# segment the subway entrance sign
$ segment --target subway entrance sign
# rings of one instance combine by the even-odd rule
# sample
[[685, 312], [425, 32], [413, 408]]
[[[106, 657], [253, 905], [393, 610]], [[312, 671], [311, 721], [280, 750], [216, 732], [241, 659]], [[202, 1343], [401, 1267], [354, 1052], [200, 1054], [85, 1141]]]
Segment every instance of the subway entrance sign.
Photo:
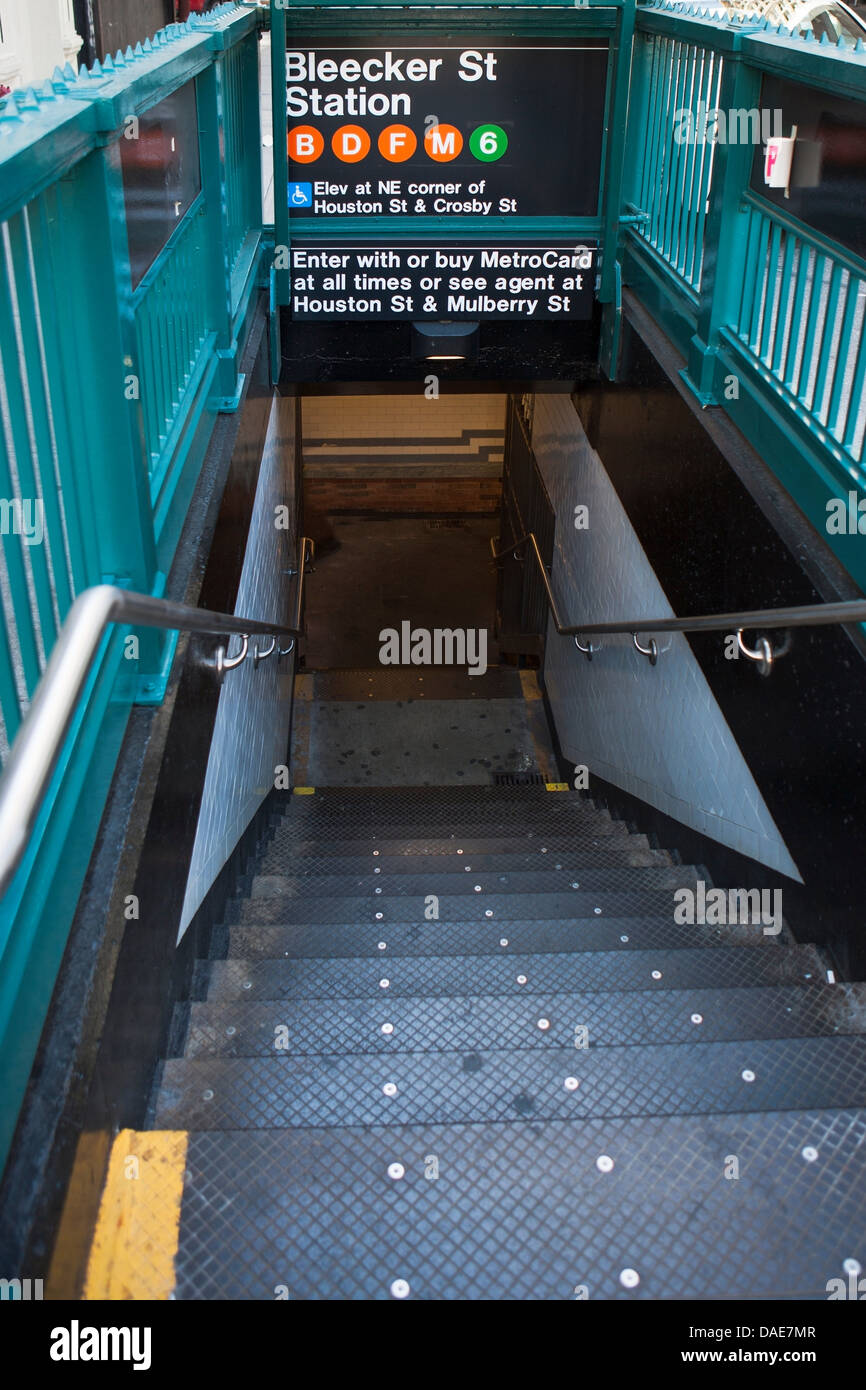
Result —
[[507, 240], [467, 240], [452, 244], [415, 241], [401, 243], [330, 241], [305, 242], [292, 247], [292, 314], [296, 321], [339, 320], [397, 320], [434, 321], [587, 319], [591, 316], [597, 249], [595, 242]]
[[286, 48], [286, 98], [289, 169], [288, 202], [294, 218], [318, 222], [336, 216], [421, 218], [582, 217], [598, 214], [608, 48], [605, 40], [453, 39], [408, 44], [394, 37], [339, 47]]

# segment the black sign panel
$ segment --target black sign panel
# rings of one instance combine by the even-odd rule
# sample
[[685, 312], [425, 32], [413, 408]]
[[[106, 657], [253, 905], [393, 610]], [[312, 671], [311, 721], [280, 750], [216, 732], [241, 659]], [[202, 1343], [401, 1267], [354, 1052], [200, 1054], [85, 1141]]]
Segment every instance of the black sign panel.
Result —
[[608, 49], [605, 41], [505, 40], [499, 38], [410, 45], [385, 39], [337, 48], [287, 49], [288, 201], [293, 215], [303, 218], [360, 215], [404, 217], [595, 216], [598, 211]]
[[494, 244], [476, 241], [456, 245], [422, 242], [388, 244], [380, 242], [353, 245], [338, 241], [306, 243], [292, 247], [292, 315], [297, 321], [337, 320], [392, 320], [443, 321], [585, 319], [591, 316], [597, 251], [595, 244], [558, 240], [549, 242], [510, 241]]

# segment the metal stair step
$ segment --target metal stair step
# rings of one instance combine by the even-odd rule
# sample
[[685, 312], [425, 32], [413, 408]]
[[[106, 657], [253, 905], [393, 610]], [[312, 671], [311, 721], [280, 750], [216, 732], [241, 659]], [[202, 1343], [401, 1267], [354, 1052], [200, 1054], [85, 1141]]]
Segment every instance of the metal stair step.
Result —
[[562, 790], [548, 791], [545, 785], [498, 786], [494, 784], [440, 785], [341, 786], [316, 787], [313, 795], [294, 795], [288, 805], [286, 814], [293, 815], [300, 810], [307, 814], [384, 816], [391, 815], [398, 821], [403, 811], [437, 815], [482, 816], [485, 811], [499, 807], [512, 808], [515, 804], [536, 808], [567, 804], [587, 814], [608, 815], [587, 794], [568, 787]]
[[[189, 1135], [175, 1293], [177, 1300], [273, 1299], [275, 1284], [287, 1284], [291, 1300], [388, 1300], [394, 1279], [406, 1279], [411, 1300], [649, 1299], [706, 1300], [827, 1299], [827, 1280], [844, 1276], [843, 1260], [863, 1257], [862, 1214], [866, 1200], [866, 1116], [854, 1110], [719, 1114], [698, 1117], [521, 1124], [205, 1132]], [[635, 1269], [640, 1283], [626, 1290], [619, 1275]], [[387, 1175], [393, 1162], [405, 1169], [397, 1181]], [[614, 1159], [611, 1171], [599, 1171], [600, 1156]]]
[[483, 894], [540, 893], [569, 893], [579, 888], [594, 892], [636, 892], [651, 889], [672, 892], [680, 888], [694, 889], [701, 875], [693, 866], [664, 866], [626, 869], [621, 866], [564, 869], [558, 859], [540, 868], [522, 869], [515, 866], [492, 872], [481, 869], [468, 856], [462, 868], [446, 871], [440, 866], [417, 866], [414, 873], [389, 873], [378, 871], [377, 861], [370, 861], [366, 872], [300, 876], [258, 872], [252, 880], [248, 896], [253, 900], [282, 898], [291, 899], [318, 897], [423, 896], [432, 890], [445, 896], [476, 894], [480, 889]]
[[866, 1036], [838, 1036], [588, 1049], [563, 1048], [455, 1053], [401, 1053], [390, 1057], [354, 1056], [303, 1057], [277, 1053], [267, 1058], [168, 1059], [164, 1065], [154, 1119], [156, 1129], [222, 1129], [437, 1123], [505, 1123], [521, 1118], [543, 1120], [787, 1110], [866, 1106]]
[[367, 958], [328, 960], [220, 960], [197, 962], [196, 991], [211, 999], [280, 999], [464, 995], [468, 993], [501, 996], [587, 990], [641, 990], [680, 988], [713, 988], [825, 981], [827, 973], [820, 954], [813, 946], [757, 949], [721, 946], [678, 950], [593, 951], [558, 954], [505, 953], [501, 956], [395, 958], [387, 963]]
[[503, 788], [474, 786], [439, 789], [434, 787], [380, 789], [322, 788], [315, 795], [294, 797], [285, 815], [284, 827], [296, 827], [306, 838], [316, 834], [365, 833], [403, 837], [413, 834], [456, 833], [490, 834], [495, 827], [511, 827], [511, 834], [531, 825], [536, 835], [543, 830], [565, 832], [570, 828], [589, 828], [611, 818], [579, 793], [546, 793], [543, 788]]
[[[537, 918], [570, 920], [603, 916], [673, 918], [675, 904], [672, 890], [600, 891], [584, 892], [582, 888], [565, 893], [531, 892], [449, 894], [437, 894], [439, 922], [532, 920]], [[274, 924], [305, 923], [309, 925], [351, 922], [424, 922], [432, 885], [428, 884], [425, 892], [412, 896], [345, 896], [320, 900], [314, 897], [242, 899], [228, 902], [224, 920], [229, 923], [253, 921]]]
[[488, 853], [484, 851], [457, 854], [450, 840], [448, 851], [383, 854], [370, 852], [338, 855], [325, 849], [322, 853], [309, 841], [302, 855], [294, 853], [294, 847], [282, 849], [269, 845], [259, 858], [259, 872], [263, 875], [286, 875], [299, 881], [333, 875], [364, 876], [379, 867], [383, 876], [411, 876], [429, 870], [434, 859], [436, 873], [463, 873], [467, 864], [484, 873], [536, 871], [559, 865], [565, 872], [619, 870], [626, 868], [671, 867], [673, 862], [668, 852], [633, 843], [646, 837], [630, 836], [621, 848], [576, 847], [572, 844], [557, 854], [537, 848], [528, 851], [521, 841], [509, 851]]
[[671, 949], [739, 944], [750, 948], [772, 942], [778, 946], [791, 940], [784, 928], [778, 937], [766, 937], [760, 926], [736, 925], [722, 928], [676, 924], [670, 919], [618, 918], [591, 917], [577, 921], [549, 920], [509, 921], [507, 929], [487, 921], [354, 924], [348, 923], [312, 927], [298, 923], [279, 926], [261, 923], [236, 924], [229, 929], [228, 957], [251, 959], [376, 957], [382, 961], [409, 956], [464, 956], [564, 952], [599, 950]]
[[[815, 985], [746, 988], [532, 995], [531, 1000], [456, 996], [436, 999], [395, 998], [388, 1001], [364, 998], [293, 1002], [287, 1011], [285, 1001], [240, 1002], [235, 1000], [181, 1005], [178, 1033], [186, 1032], [184, 1056], [273, 1056], [280, 1029], [288, 1027], [288, 1051], [293, 1055], [431, 1052], [571, 1047], [579, 1067], [579, 1041], [590, 1048], [669, 1043], [866, 1033], [866, 984]], [[540, 1029], [538, 1021], [546, 1019], [550, 1027]]]
[[513, 806], [491, 806], [485, 816], [440, 815], [427, 821], [423, 813], [372, 819], [341, 813], [331, 817], [329, 813], [298, 810], [293, 806], [282, 814], [275, 827], [275, 839], [289, 844], [299, 838], [329, 842], [334, 839], [352, 840], [387, 839], [389, 834], [396, 840], [474, 838], [488, 840], [502, 834], [521, 843], [543, 839], [544, 834], [604, 839], [632, 835], [627, 825], [604, 811], [598, 811], [585, 802], [571, 801], [573, 812], [566, 815], [563, 811], [540, 816], [537, 807], [524, 807], [519, 816]]
[[323, 833], [311, 839], [298, 830], [287, 831], [284, 822], [280, 824], [260, 862], [263, 868], [296, 873], [309, 863], [328, 865], [349, 858], [374, 859], [441, 856], [517, 855], [598, 854], [600, 863], [624, 863], [636, 843], [645, 838], [633, 835], [621, 824], [611, 822], [586, 832], [569, 831], [563, 834], [537, 835], [531, 829], [519, 834], [507, 829], [486, 835], [477, 830], [472, 834], [381, 836], [368, 834], [329, 836]]

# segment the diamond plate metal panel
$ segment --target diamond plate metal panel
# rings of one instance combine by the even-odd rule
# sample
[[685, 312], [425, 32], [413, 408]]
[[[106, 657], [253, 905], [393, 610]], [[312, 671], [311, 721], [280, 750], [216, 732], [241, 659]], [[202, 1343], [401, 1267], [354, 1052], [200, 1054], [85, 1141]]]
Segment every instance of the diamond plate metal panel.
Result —
[[[540, 995], [531, 1000], [470, 997], [377, 1000], [352, 998], [316, 1001], [293, 1001], [289, 1007], [279, 1002], [200, 1002], [191, 1004], [185, 1056], [273, 1056], [279, 1028], [288, 1028], [288, 1048], [293, 1055], [429, 1052], [540, 1048], [574, 1048], [575, 1067], [579, 1064], [584, 1038], [575, 1030], [585, 1027], [588, 1048], [615, 1046], [792, 1037], [866, 1032], [866, 985], [802, 985], [744, 989]], [[548, 1029], [538, 1027], [541, 1019], [548, 1019]]]
[[[233, 1058], [169, 1059], [165, 1064], [153, 1125], [168, 1129], [222, 1129], [441, 1123], [505, 1123], [520, 1118], [574, 1120], [603, 1117], [801, 1109], [866, 1105], [866, 1037], [852, 1036], [599, 1048], [578, 1053], [572, 1049], [361, 1056]], [[577, 1089], [565, 1088], [569, 1076], [578, 1079]]]
[[[211, 742], [179, 932], [183, 935], [210, 887], [273, 784], [274, 767], [283, 760], [290, 724], [292, 677], [286, 665], [275, 660], [256, 669], [250, 660], [235, 671], [236, 680], [223, 683]], [[288, 610], [291, 587], [289, 568], [294, 562], [297, 538], [273, 525], [274, 506], [287, 504], [294, 511], [292, 471], [286, 469], [285, 460], [292, 457], [294, 446], [294, 401], [276, 395], [271, 404], [262, 460], [234, 611], [263, 621], [278, 621]]]
[[[826, 1299], [826, 1280], [841, 1276], [844, 1259], [866, 1260], [866, 1117], [861, 1111], [800, 1111], [793, 1113], [710, 1115], [703, 1117], [467, 1126], [191, 1134], [177, 1264], [177, 1299], [274, 1299], [284, 1286], [292, 1300], [388, 1300], [394, 1279], [406, 1280], [410, 1298], [436, 1300]], [[627, 1267], [637, 1271], [640, 1283], [627, 1291], [619, 1278]], [[389, 1179], [388, 1165], [399, 1162], [404, 1177]], [[611, 1171], [599, 1171], [600, 1155], [614, 1159]], [[731, 1156], [737, 1157], [739, 1177], [731, 1181]], [[803, 1160], [806, 1148], [817, 1150], [815, 1162]]]
[[[796, 868], [685, 634], [666, 634], [660, 639], [661, 657], [655, 668], [637, 656], [627, 635], [604, 637], [601, 653], [590, 663], [577, 652], [571, 640], [558, 637], [549, 622], [545, 658], [545, 682], [562, 748], [599, 775], [691, 827], [783, 873], [796, 874]], [[601, 459], [592, 448], [573, 404], [566, 395], [538, 394], [531, 438], [538, 464], [557, 515], [551, 581], [565, 612], [581, 611], [599, 622], [619, 614], [673, 615], [670, 605]], [[594, 522], [588, 531], [576, 532], [570, 520], [576, 503], [588, 506]]]

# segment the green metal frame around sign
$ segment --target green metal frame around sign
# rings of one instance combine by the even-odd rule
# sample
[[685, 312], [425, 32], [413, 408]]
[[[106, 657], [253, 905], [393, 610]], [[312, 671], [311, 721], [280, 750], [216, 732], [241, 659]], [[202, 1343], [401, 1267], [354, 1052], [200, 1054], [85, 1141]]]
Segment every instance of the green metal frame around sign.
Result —
[[[611, 61], [608, 65], [598, 212], [593, 218], [523, 218], [519, 217], [453, 218], [432, 215], [420, 218], [336, 217], [328, 219], [328, 235], [360, 241], [453, 240], [468, 236], [500, 240], [505, 237], [598, 239], [600, 279], [597, 299], [608, 305], [616, 296], [616, 274], [612, 259], [605, 259], [605, 246], [616, 246], [625, 146], [624, 138], [628, 99], [629, 61], [621, 61], [622, 52], [630, 56], [635, 10], [634, 0], [622, 4], [555, 6], [534, 3], [525, 7], [480, 6], [459, 3], [442, 11], [421, 6], [399, 6], [400, 30], [430, 39], [460, 27], [500, 37], [596, 37], [610, 40]], [[285, 91], [288, 24], [299, 43], [324, 42], [329, 38], [359, 39], [388, 25], [388, 6], [278, 6], [271, 2], [271, 73], [274, 93]], [[275, 241], [278, 248], [322, 236], [322, 229], [292, 218], [286, 201], [275, 197]], [[275, 102], [273, 111], [274, 173], [275, 191], [288, 187], [288, 166], [285, 116]], [[291, 271], [282, 263], [275, 269], [275, 304], [285, 308], [291, 304]]]

